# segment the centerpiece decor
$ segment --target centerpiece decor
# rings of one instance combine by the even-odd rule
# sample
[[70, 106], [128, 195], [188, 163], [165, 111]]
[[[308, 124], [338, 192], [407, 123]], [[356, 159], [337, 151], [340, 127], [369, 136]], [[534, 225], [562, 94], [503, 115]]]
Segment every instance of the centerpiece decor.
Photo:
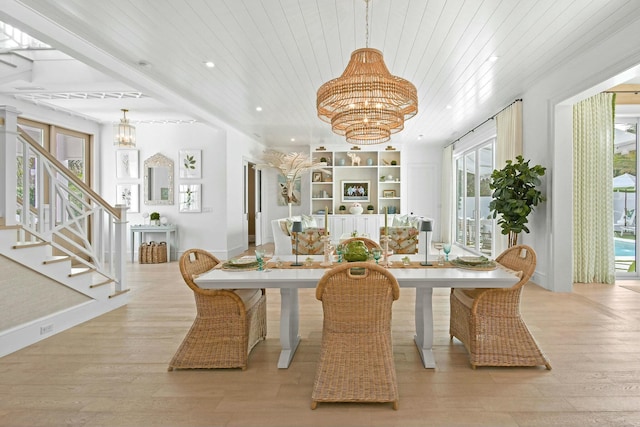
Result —
[[518, 234], [523, 231], [529, 233], [530, 231], [526, 225], [528, 221], [528, 216], [538, 204], [546, 200], [540, 191], [535, 188], [541, 183], [539, 177], [544, 175], [546, 168], [539, 165], [529, 167], [529, 161], [524, 161], [523, 157], [519, 155], [516, 163], [510, 160], [506, 160], [506, 166], [502, 169], [492, 171], [490, 189], [494, 190], [492, 195], [493, 199], [488, 206], [494, 218], [499, 218], [497, 222], [502, 229], [501, 233], [508, 236], [508, 247], [517, 245]]
[[284, 181], [279, 190], [279, 194], [281, 194], [289, 207], [289, 217], [292, 217], [292, 206], [294, 203], [299, 204], [300, 200], [300, 194], [295, 194], [295, 187], [304, 173], [312, 171], [320, 171], [331, 176], [331, 170], [325, 169], [327, 162], [313, 162], [307, 154], [303, 153], [291, 152], [286, 154], [275, 150], [266, 150], [263, 156], [264, 163], [255, 165], [256, 169], [274, 168], [278, 170]]
[[369, 256], [369, 252], [366, 246], [363, 241], [359, 240], [354, 240], [346, 244], [344, 251], [344, 259], [349, 262], [354, 262], [367, 261]]

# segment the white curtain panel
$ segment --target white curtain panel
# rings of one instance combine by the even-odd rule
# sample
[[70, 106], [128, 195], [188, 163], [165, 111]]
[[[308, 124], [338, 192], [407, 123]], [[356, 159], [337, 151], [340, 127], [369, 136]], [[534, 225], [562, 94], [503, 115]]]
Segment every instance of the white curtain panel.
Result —
[[[503, 110], [495, 116], [496, 124], [496, 152], [495, 156], [496, 160], [495, 169], [502, 169], [506, 164], [507, 160], [515, 161], [516, 157], [523, 154], [522, 109], [522, 101], [518, 100]], [[497, 229], [495, 235], [494, 240], [495, 254], [501, 254], [508, 246], [508, 236], [501, 234], [501, 229]]]
[[523, 137], [522, 126], [522, 101], [516, 101], [495, 116], [497, 137], [496, 142], [496, 168], [501, 169], [505, 165], [507, 160], [515, 160], [515, 158], [523, 153], [523, 145], [522, 141]]
[[613, 219], [613, 180], [612, 175], [613, 159], [614, 115], [614, 94], [601, 93], [574, 105], [573, 110], [573, 145], [574, 161], [573, 184], [574, 196], [573, 203], [574, 251], [573, 270], [574, 282], [587, 283], [615, 283], [614, 244], [612, 229]]
[[440, 226], [441, 230], [441, 241], [445, 243], [451, 243], [454, 229], [455, 207], [455, 190], [454, 185], [455, 179], [454, 175], [453, 154], [453, 144], [447, 146], [443, 149], [442, 166], [441, 211], [441, 222]]

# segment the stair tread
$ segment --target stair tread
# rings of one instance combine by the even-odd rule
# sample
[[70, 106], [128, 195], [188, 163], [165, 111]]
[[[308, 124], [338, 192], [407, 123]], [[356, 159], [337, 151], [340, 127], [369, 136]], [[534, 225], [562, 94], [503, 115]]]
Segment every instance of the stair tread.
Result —
[[48, 242], [47, 242], [41, 241], [43, 242], [17, 242], [13, 245], [13, 249], [19, 249], [33, 247], [43, 246], [48, 245]]
[[60, 256], [52, 256], [43, 261], [43, 264], [49, 264], [71, 260], [71, 258], [70, 256], [62, 255]]
[[93, 288], [109, 284], [114, 282], [114, 280], [109, 278], [107, 278], [106, 279], [99, 281], [95, 281], [88, 287]]

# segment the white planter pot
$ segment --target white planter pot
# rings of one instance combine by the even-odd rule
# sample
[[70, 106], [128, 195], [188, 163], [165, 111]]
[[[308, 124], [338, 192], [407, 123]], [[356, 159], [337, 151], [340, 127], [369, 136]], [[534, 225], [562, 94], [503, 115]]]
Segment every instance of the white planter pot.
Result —
[[355, 215], [359, 215], [362, 214], [363, 210], [363, 208], [361, 207], [351, 207], [349, 210], [350, 213]]

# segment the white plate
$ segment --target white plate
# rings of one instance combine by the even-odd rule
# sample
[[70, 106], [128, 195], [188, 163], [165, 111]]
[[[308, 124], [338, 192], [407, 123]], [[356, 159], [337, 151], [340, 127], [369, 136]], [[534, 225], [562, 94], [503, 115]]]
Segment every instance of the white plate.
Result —
[[257, 260], [254, 258], [245, 258], [247, 259], [241, 258], [243, 259], [232, 259], [228, 261], [228, 264], [237, 265], [244, 265], [257, 263]]
[[474, 265], [488, 263], [490, 260], [485, 257], [458, 257], [459, 261], [470, 265]]

